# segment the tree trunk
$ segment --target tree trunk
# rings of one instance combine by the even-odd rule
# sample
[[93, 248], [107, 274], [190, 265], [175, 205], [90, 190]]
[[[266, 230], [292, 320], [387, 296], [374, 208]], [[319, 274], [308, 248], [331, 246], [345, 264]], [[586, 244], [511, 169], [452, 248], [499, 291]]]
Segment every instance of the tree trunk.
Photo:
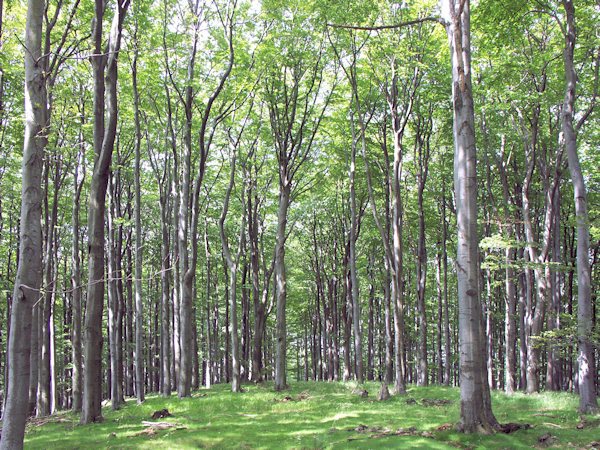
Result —
[[[79, 148], [74, 175], [74, 188], [72, 214], [72, 273], [71, 284], [73, 292], [72, 304], [72, 409], [76, 412], [80, 412], [82, 407], [82, 366], [83, 362], [82, 357], [82, 305], [81, 298], [82, 294], [81, 277], [81, 264], [79, 242], [80, 237], [79, 226], [80, 199], [83, 186], [84, 178], [82, 171], [84, 167], [83, 159], [84, 157], [83, 147]], [[80, 131], [80, 139], [82, 139], [82, 134]]]
[[108, 195], [109, 199], [109, 208], [107, 216], [108, 233], [107, 252], [107, 259], [108, 265], [107, 269], [108, 287], [108, 322], [109, 342], [110, 364], [111, 377], [110, 382], [110, 394], [112, 410], [120, 410], [119, 379], [118, 374], [120, 365], [119, 356], [118, 324], [121, 311], [117, 291], [117, 278], [118, 276], [116, 260], [117, 256], [116, 227], [114, 220], [116, 216], [115, 199], [118, 186], [118, 175], [115, 174], [109, 181]]
[[454, 115], [453, 128], [455, 154], [454, 159], [454, 177], [456, 201], [458, 235], [457, 242], [457, 274], [458, 282], [461, 408], [460, 430], [467, 433], [476, 432], [492, 432], [498, 424], [492, 412], [489, 386], [486, 379], [485, 342], [480, 296], [478, 251], [476, 153], [473, 98], [472, 94], [470, 56], [470, 1], [450, 0], [442, 0], [442, 11], [445, 21], [451, 55]]
[[448, 297], [448, 273], [447, 240], [446, 204], [445, 181], [442, 181], [442, 252], [443, 286], [444, 333], [445, 370], [444, 377], [444, 385], [449, 387], [451, 375], [450, 346], [451, 337], [450, 336], [450, 327]]
[[[290, 200], [290, 184], [281, 183], [279, 192], [278, 221], [275, 249], [275, 260], [274, 273], [276, 289], [276, 352], [275, 371], [274, 390], [279, 391], [287, 388], [286, 373], [286, 340], [287, 336], [286, 325], [286, 310], [287, 284], [285, 260], [285, 247], [287, 216]], [[287, 176], [284, 169], [279, 169], [284, 171], [280, 176], [280, 180], [285, 180]]]
[[416, 281], [417, 283], [417, 306], [419, 317], [418, 322], [419, 336], [418, 353], [417, 384], [421, 386], [428, 386], [427, 335], [427, 318], [425, 301], [425, 297], [427, 274], [427, 252], [425, 238], [425, 216], [423, 202], [424, 191], [427, 178], [429, 155], [429, 139], [427, 130], [422, 130], [422, 117], [417, 118], [417, 141], [415, 153], [415, 170], [417, 173], [417, 183], [419, 234], [417, 248]]
[[22, 185], [19, 256], [19, 261], [15, 280], [8, 346], [8, 378], [5, 386], [6, 398], [3, 415], [2, 438], [0, 442], [0, 449], [23, 449], [26, 416], [28, 411], [30, 364], [30, 339], [32, 331], [32, 307], [39, 297], [42, 275], [41, 184], [42, 156], [47, 140], [43, 131], [46, 124], [46, 107], [45, 84], [41, 54], [42, 25], [44, 14], [44, 0], [29, 0], [27, 14], [25, 42], [25, 128], [22, 173]]
[[135, 144], [134, 180], [135, 186], [134, 220], [135, 224], [135, 280], [134, 284], [135, 288], [135, 356], [136, 378], [136, 390], [137, 404], [140, 405], [145, 399], [143, 353], [143, 329], [142, 325], [143, 315], [142, 263], [143, 252], [142, 243], [141, 208], [140, 160], [141, 156], [141, 142], [142, 138], [141, 134], [139, 108], [139, 97], [137, 85], [137, 60], [138, 56], [137, 35], [137, 22], [134, 34], [134, 40], [136, 41], [132, 71], [134, 114], [135, 129], [136, 133]]
[[441, 275], [441, 255], [439, 252], [437, 256], [436, 273], [436, 280], [438, 301], [437, 310], [437, 327], [436, 331], [437, 335], [436, 347], [437, 365], [437, 383], [442, 384], [444, 377], [443, 370], [444, 368], [442, 352], [443, 336], [442, 332], [443, 312], [443, 301]]
[[[104, 304], [104, 221], [106, 205], [105, 200], [117, 125], [117, 61], [120, 44], [122, 24], [128, 4], [127, 0], [119, 0], [111, 26], [107, 57], [102, 47], [102, 24], [104, 13], [104, 1], [97, 0], [95, 8], [95, 24], [93, 32], [95, 49], [93, 58], [94, 86], [94, 147], [96, 158], [90, 188], [90, 198], [88, 214], [88, 245], [89, 249], [88, 272], [88, 286], [84, 332], [84, 360], [85, 358], [83, 405], [80, 423], [85, 424], [102, 420], [101, 405], [102, 391], [102, 319]], [[108, 119], [105, 130], [104, 123], [104, 71], [107, 67], [106, 84], [106, 102], [108, 109]]]
[[578, 157], [576, 135], [573, 123], [575, 112], [575, 97], [577, 78], [573, 63], [576, 36], [575, 25], [575, 10], [572, 0], [562, 0], [567, 20], [566, 27], [564, 57], [564, 63], [566, 75], [566, 81], [565, 97], [562, 112], [562, 129], [574, 191], [575, 211], [577, 219], [577, 263], [578, 285], [578, 373], [579, 395], [579, 413], [586, 414], [594, 414], [598, 412], [598, 406], [595, 385], [594, 352], [591, 340], [592, 323], [591, 274], [589, 259], [589, 223], [587, 209], [587, 197], [584, 179]]
[[393, 361], [393, 352], [392, 323], [391, 296], [391, 279], [389, 265], [386, 261], [385, 268], [384, 289], [385, 315], [384, 319], [385, 323], [385, 381], [388, 386], [392, 383], [393, 379], [394, 364]]
[[163, 397], [168, 397], [171, 393], [171, 379], [170, 322], [171, 315], [170, 306], [171, 297], [170, 282], [170, 265], [169, 232], [168, 223], [169, 217], [166, 194], [161, 198], [161, 231], [162, 235], [161, 248], [161, 313], [160, 313], [161, 327], [160, 333], [161, 339], [161, 355], [162, 375], [161, 390]]
[[[41, 319], [40, 327], [41, 333], [40, 347], [41, 353], [41, 358], [39, 362], [38, 389], [37, 416], [44, 417], [52, 414], [51, 363], [51, 321], [55, 288], [54, 279], [54, 240], [58, 209], [58, 194], [59, 190], [58, 171], [59, 162], [54, 158], [54, 168], [47, 164], [45, 171], [46, 196], [45, 200], [46, 230], [46, 246], [44, 258], [44, 280], [45, 292], [41, 304], [39, 320]], [[49, 208], [49, 202], [50, 178], [49, 173], [52, 168], [56, 171], [54, 179], [54, 190], [51, 212]]]
[[30, 379], [28, 416], [32, 416], [36, 414], [37, 409], [39, 370], [39, 366], [41, 358], [40, 345], [40, 303], [38, 303], [32, 307], [32, 330], [31, 337], [30, 360]]
[[357, 237], [358, 217], [356, 203], [355, 183], [356, 151], [356, 140], [353, 139], [349, 171], [350, 185], [350, 208], [351, 220], [349, 232], [349, 259], [351, 283], [351, 290], [353, 321], [354, 341], [354, 348], [356, 364], [356, 378], [360, 386], [364, 383], [364, 362], [363, 355], [362, 336], [360, 319], [361, 315], [359, 299], [359, 294], [358, 277], [356, 267], [356, 243]]
[[231, 166], [230, 179], [223, 204], [221, 216], [219, 222], [219, 231], [223, 253], [230, 273], [229, 279], [230, 283], [229, 288], [229, 295], [230, 321], [229, 325], [231, 334], [232, 385], [231, 392], [242, 392], [240, 373], [239, 334], [237, 316], [237, 273], [239, 261], [244, 243], [245, 229], [245, 214], [243, 218], [239, 236], [237, 252], [234, 257], [231, 253], [225, 232], [225, 220], [228, 213], [229, 203], [235, 180], [236, 156], [234, 154]]
[[192, 53], [188, 62], [187, 77], [187, 85], [185, 91], [185, 104], [184, 155], [182, 163], [183, 175], [179, 189], [178, 244], [180, 274], [179, 331], [179, 343], [180, 349], [179, 362], [178, 397], [190, 397], [192, 364], [191, 356], [192, 338], [192, 319], [191, 314], [192, 308], [193, 284], [195, 272], [195, 267], [190, 263], [189, 234], [191, 189], [192, 151], [192, 130], [193, 92], [192, 83], [194, 79], [194, 66], [197, 46], [198, 32], [196, 27], [194, 34]]

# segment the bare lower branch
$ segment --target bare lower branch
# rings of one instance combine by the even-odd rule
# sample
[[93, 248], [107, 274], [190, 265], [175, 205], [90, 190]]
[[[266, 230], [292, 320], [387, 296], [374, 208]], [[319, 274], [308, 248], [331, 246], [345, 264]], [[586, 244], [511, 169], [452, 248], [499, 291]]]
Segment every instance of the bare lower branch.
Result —
[[365, 26], [338, 25], [334, 24], [327, 24], [328, 27], [335, 28], [347, 29], [369, 31], [378, 31], [382, 30], [395, 29], [413, 25], [420, 24], [426, 22], [431, 22], [438, 23], [443, 25], [442, 20], [438, 17], [427, 16], [423, 18], [392, 25], [372, 26], [367, 27]]

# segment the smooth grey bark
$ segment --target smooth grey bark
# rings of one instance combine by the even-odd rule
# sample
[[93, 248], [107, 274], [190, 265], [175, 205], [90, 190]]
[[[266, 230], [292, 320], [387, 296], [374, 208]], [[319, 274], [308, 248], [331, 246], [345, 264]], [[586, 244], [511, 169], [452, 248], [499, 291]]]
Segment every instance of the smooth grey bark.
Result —
[[141, 142], [142, 138], [140, 125], [139, 98], [137, 79], [137, 60], [138, 56], [137, 33], [137, 22], [134, 34], [135, 45], [134, 56], [132, 67], [132, 79], [134, 110], [135, 133], [136, 131], [135, 144], [134, 178], [135, 192], [134, 211], [135, 233], [135, 279], [134, 286], [135, 298], [134, 302], [135, 306], [135, 360], [136, 380], [135, 387], [138, 406], [145, 401], [145, 394], [143, 352], [144, 340], [142, 323], [143, 317], [142, 260], [143, 256], [142, 237], [141, 214], [141, 193], [140, 174]]
[[573, 125], [575, 113], [575, 98], [577, 77], [574, 66], [574, 52], [576, 39], [575, 18], [575, 8], [572, 0], [562, 0], [566, 14], [565, 45], [563, 57], [566, 76], [566, 84], [565, 95], [561, 117], [563, 135], [574, 192], [575, 210], [577, 221], [577, 236], [578, 324], [577, 328], [578, 346], [578, 360], [579, 412], [583, 414], [594, 414], [598, 412], [597, 394], [595, 387], [594, 352], [591, 340], [592, 322], [591, 279], [591, 272], [589, 260], [589, 222], [587, 210], [587, 196], [585, 182], [579, 160], [577, 148], [576, 130]]
[[[349, 255], [350, 275], [352, 288], [351, 292], [352, 302], [354, 339], [354, 351], [356, 363], [356, 377], [359, 384], [363, 384], [365, 374], [361, 324], [360, 320], [361, 316], [359, 296], [359, 289], [356, 265], [356, 243], [359, 225], [359, 218], [357, 212], [355, 179], [356, 175], [356, 155], [358, 144], [362, 144], [361, 148], [365, 148], [365, 139], [366, 127], [373, 113], [363, 109], [358, 90], [357, 59], [361, 45], [357, 43], [355, 37], [351, 34], [351, 62], [348, 67], [344, 67], [343, 58], [334, 45], [334, 50], [338, 60], [344, 71], [352, 89], [352, 98], [350, 106], [350, 121], [352, 136], [349, 161], [347, 157], [349, 181], [350, 201]], [[359, 125], [359, 134], [355, 128], [355, 114]], [[373, 333], [370, 328], [369, 337]], [[371, 361], [369, 358], [369, 367]]]
[[[72, 223], [71, 285], [73, 293], [72, 304], [72, 400], [72, 409], [76, 412], [80, 412], [82, 407], [82, 387], [83, 383], [82, 372], [83, 368], [82, 347], [82, 292], [81, 279], [80, 236], [80, 220], [79, 216], [80, 210], [80, 199], [85, 177], [84, 152], [83, 143], [78, 150], [77, 161], [74, 168], [73, 180], [74, 188], [73, 194]], [[80, 127], [80, 141], [83, 142], [82, 132]]]
[[441, 252], [443, 279], [443, 304], [444, 326], [444, 345], [445, 359], [444, 382], [445, 387], [450, 385], [451, 371], [450, 352], [451, 340], [450, 333], [448, 295], [448, 272], [447, 241], [446, 203], [446, 184], [444, 179], [442, 182], [442, 205], [441, 209], [442, 221], [442, 241], [441, 243], [442, 247]]
[[287, 214], [290, 203], [290, 194], [291, 186], [286, 173], [287, 167], [280, 167], [280, 186], [279, 201], [277, 219], [277, 226], [275, 250], [274, 278], [276, 290], [276, 352], [274, 390], [279, 391], [287, 388], [286, 373], [286, 338], [287, 340], [286, 320], [287, 279], [285, 261], [285, 246], [287, 222]]
[[[198, 10], [191, 12], [195, 15], [194, 31], [191, 54], [188, 61], [186, 85], [184, 92], [185, 100], [180, 93], [184, 106], [185, 119], [184, 130], [184, 154], [182, 160], [182, 176], [179, 190], [177, 240], [178, 245], [180, 278], [178, 319], [179, 325], [179, 365], [178, 394], [179, 398], [190, 396], [191, 390], [192, 357], [190, 353], [192, 345], [192, 320], [191, 316], [193, 295], [193, 284], [195, 272], [195, 265], [190, 263], [189, 238], [191, 185], [192, 181], [192, 131], [193, 109], [193, 83], [195, 75], [195, 64], [198, 40], [199, 18]], [[192, 248], [192, 261], [194, 249]]]
[[[273, 140], [278, 163], [279, 191], [276, 236], [274, 255], [274, 270], [276, 321], [276, 351], [274, 389], [278, 391], [287, 387], [286, 371], [286, 345], [287, 341], [286, 318], [287, 282], [285, 259], [285, 244], [287, 237], [287, 218], [289, 206], [297, 193], [298, 180], [294, 181], [298, 171], [308, 157], [327, 106], [331, 97], [331, 93], [325, 94], [321, 88], [323, 68], [320, 51], [308, 67], [303, 66], [305, 61], [294, 60], [288, 61], [288, 65], [279, 68], [272, 79], [266, 81], [267, 104]], [[319, 100], [323, 101], [322, 106], [318, 104]]]
[[[504, 335], [504, 375], [505, 391], [508, 395], [513, 394], [517, 387], [516, 379], [517, 361], [516, 349], [517, 339], [517, 287], [515, 281], [515, 271], [514, 266], [517, 256], [517, 250], [512, 245], [505, 249], [504, 256], [504, 286], [505, 290]], [[506, 221], [510, 216], [509, 206], [510, 204], [510, 189], [508, 183], [507, 164], [504, 159], [505, 149], [505, 136], [501, 136], [501, 140], [500, 153], [496, 159], [496, 164], [499, 173], [502, 186], [503, 213]], [[503, 227], [509, 240], [512, 241], [515, 235], [514, 224], [510, 224]]]
[[[54, 242], [56, 238], [55, 225], [57, 221], [58, 195], [64, 175], [60, 173], [60, 154], [56, 152], [54, 161], [48, 157], [46, 172], [46, 228], [45, 232], [46, 246], [44, 266], [45, 289], [44, 300], [40, 303], [39, 322], [41, 331], [39, 335], [40, 359], [38, 366], [37, 414], [41, 416], [47, 415], [55, 411], [56, 405], [56, 381], [54, 341], [54, 310], [53, 306], [56, 274], [55, 265], [57, 244]], [[62, 12], [63, 0], [54, 3], [55, 7], [51, 14], [47, 6], [44, 16], [43, 56], [40, 60], [45, 76], [44, 86], [46, 98], [43, 104], [45, 108], [46, 120], [46, 135], [49, 131], [52, 102], [52, 88], [58, 74], [58, 68], [74, 50], [68, 47], [63, 51], [68, 36], [79, 4], [79, 0], [74, 1], [63, 31], [59, 39], [53, 40], [52, 33]], [[48, 180], [52, 168], [54, 172], [54, 195], [51, 213], [48, 208], [49, 185]]]
[[212, 367], [213, 363], [212, 348], [211, 318], [210, 303], [211, 294], [212, 276], [211, 252], [210, 251], [208, 236], [208, 224], [205, 217], [204, 232], [204, 242], [206, 263], [207, 267], [206, 284], [206, 319], [205, 358], [205, 364], [204, 383], [206, 388], [210, 389], [212, 382]]
[[[171, 260], [175, 262], [179, 261], [178, 231], [179, 221], [179, 194], [178, 190], [179, 164], [175, 132], [173, 126], [173, 122], [171, 100], [168, 87], [165, 85], [165, 92], [167, 100], [167, 127], [169, 135], [168, 139], [173, 157], [173, 165], [172, 174], [170, 180], [170, 192], [169, 194], [172, 205], [172, 230]], [[171, 388], [178, 390], [179, 375], [180, 369], [180, 317], [179, 313], [180, 297], [179, 293], [180, 283], [180, 264], [174, 263], [173, 278], [173, 287], [171, 296], [172, 304], [169, 320], [172, 324], [172, 336], [169, 337], [172, 358], [171, 361]]]
[[109, 179], [109, 186], [107, 190], [107, 194], [109, 206], [107, 216], [107, 227], [108, 233], [107, 252], [108, 317], [109, 351], [110, 367], [110, 390], [111, 406], [112, 410], [120, 410], [120, 404], [119, 379], [118, 375], [121, 362], [119, 359], [119, 349], [120, 343], [118, 327], [119, 322], [119, 318], [122, 313], [117, 292], [117, 279], [119, 275], [116, 261], [117, 257], [117, 239], [114, 218], [117, 217], [116, 206], [116, 190], [119, 189], [119, 175], [113, 174]]
[[428, 386], [427, 335], [428, 322], [426, 313], [425, 296], [427, 273], [427, 252], [425, 238], [424, 192], [427, 179], [430, 152], [429, 141], [433, 125], [432, 118], [432, 111], [428, 110], [424, 115], [420, 111], [416, 111], [415, 126], [416, 133], [415, 138], [414, 161], [417, 184], [418, 222], [417, 262], [416, 267], [417, 299], [417, 307], [419, 318], [419, 332], [417, 378], [417, 384], [421, 386]]
[[160, 314], [161, 328], [160, 326], [162, 376], [161, 385], [161, 392], [164, 398], [170, 396], [171, 392], [171, 382], [172, 376], [171, 367], [170, 324], [171, 320], [170, 303], [171, 299], [170, 280], [170, 272], [171, 266], [169, 244], [169, 228], [168, 230], [169, 215], [166, 204], [168, 199], [164, 198], [161, 202], [161, 233], [162, 237], [161, 246], [161, 309]]
[[379, 305], [375, 306], [375, 283], [372, 257], [370, 258], [367, 271], [369, 280], [369, 289], [368, 322], [367, 347], [367, 361], [366, 376], [369, 381], [374, 381], [375, 357], [375, 322], [376, 318], [374, 309]]
[[[40, 331], [39, 335], [41, 338], [39, 342], [41, 358], [39, 362], [36, 416], [41, 417], [48, 416], [53, 412], [52, 408], [51, 369], [51, 331], [52, 325], [51, 320], [54, 295], [54, 239], [58, 210], [58, 195], [59, 186], [57, 177], [59, 169], [58, 161], [48, 158], [44, 172], [45, 176], [45, 191], [44, 206], [46, 219], [45, 224], [45, 249], [43, 263], [45, 292], [40, 303], [39, 318]], [[49, 209], [50, 171], [55, 170], [54, 190], [53, 194], [52, 209]], [[49, 164], [52, 160], [54, 167]]]
[[[420, 73], [416, 69], [409, 82], [407, 91], [409, 94], [402, 112], [400, 109], [400, 100], [397, 95], [397, 79], [395, 75], [395, 66], [392, 64], [392, 84], [390, 89], [386, 91], [386, 95], [391, 114], [394, 143], [392, 173], [385, 173], [388, 190], [386, 194], [386, 217], [390, 217], [387, 205], [391, 194], [391, 237], [392, 245], [390, 245], [390, 227], [387, 220], [385, 229], [379, 217], [374, 197], [374, 193], [366, 149], [365, 134], [363, 129], [362, 150], [369, 193], [369, 202], [372, 206], [373, 215], [384, 246], [386, 270], [391, 271], [391, 297], [393, 304], [394, 330], [394, 369], [395, 373], [394, 390], [398, 395], [406, 395], [405, 377], [406, 371], [404, 360], [405, 349], [404, 332], [403, 259], [403, 246], [402, 231], [403, 225], [402, 194], [400, 186], [403, 164], [403, 151], [402, 140], [405, 128], [412, 111], [414, 97], [413, 93]], [[386, 167], [390, 167], [385, 139], [381, 145], [385, 155]]]
[[349, 381], [351, 374], [350, 351], [351, 327], [348, 309], [348, 298], [351, 287], [350, 275], [348, 270], [349, 250], [349, 245], [346, 241], [342, 269], [343, 279], [343, 287], [341, 300], [342, 300], [341, 316], [343, 324], [344, 333], [343, 338], [344, 339], [343, 346], [343, 381]]
[[[104, 276], [105, 272], [104, 257], [104, 220], [106, 208], [106, 194], [117, 125], [117, 60], [120, 47], [122, 24], [130, 0], [119, 0], [114, 14], [106, 54], [102, 47], [102, 25], [105, 3], [101, 0], [96, 0], [94, 25], [92, 34], [94, 41], [94, 53], [92, 60], [94, 79], [94, 149], [96, 158], [91, 181], [88, 215], [88, 287], [84, 331], [84, 386], [82, 415], [80, 420], [81, 424], [101, 421], [102, 353], [102, 318], [104, 306]], [[105, 102], [108, 110], [106, 128], [104, 118]], [[106, 93], [103, 80], [106, 67]]]
[[41, 302], [37, 302], [32, 309], [32, 328], [30, 354], [30, 378], [28, 415], [32, 416], [36, 414], [37, 407], [39, 370], [39, 366], [41, 358], [40, 345], [40, 310]]
[[[356, 247], [358, 219], [356, 200], [355, 178], [356, 168], [356, 152], [357, 140], [353, 129], [353, 139], [349, 164], [350, 209], [351, 218], [349, 232], [349, 259], [351, 283], [351, 291], [353, 320], [354, 342], [354, 352], [356, 364], [356, 378], [360, 386], [364, 383], [364, 366], [362, 336], [361, 325], [361, 312], [359, 298], [359, 289], [356, 265]], [[361, 118], [362, 123], [360, 104], [355, 98], [356, 102], [357, 113]], [[361, 126], [361, 135], [365, 132], [363, 123]]]
[[41, 57], [42, 24], [45, 4], [44, 0], [29, 0], [27, 12], [25, 42], [25, 126], [22, 173], [22, 185], [19, 258], [14, 288], [8, 347], [8, 372], [0, 448], [5, 449], [23, 449], [26, 416], [28, 411], [30, 364], [30, 339], [32, 331], [32, 306], [39, 299], [42, 276], [42, 240], [41, 219], [42, 205], [41, 176], [43, 151], [47, 141], [45, 130], [46, 122], [46, 109], [45, 82]]
[[[516, 248], [509, 246], [505, 251], [505, 349], [505, 392], [510, 395], [516, 390], [516, 355], [517, 329], [516, 325], [517, 311], [517, 291], [515, 281], [515, 271], [513, 266], [515, 262], [517, 254]], [[509, 214], [510, 191], [508, 182], [506, 162], [504, 160], [505, 140], [503, 135], [500, 154], [496, 161], [499, 172], [502, 185], [503, 201], [503, 211], [506, 218], [510, 217]], [[514, 225], [509, 224], [506, 228], [507, 237], [510, 241], [514, 239]]]
[[184, 108], [185, 114], [184, 141], [184, 154], [182, 160], [182, 177], [179, 191], [178, 234], [177, 238], [180, 263], [180, 277], [179, 321], [179, 369], [178, 394], [179, 398], [190, 396], [191, 392], [191, 376], [192, 368], [190, 351], [192, 335], [191, 313], [192, 309], [193, 284], [195, 272], [194, 264], [190, 264], [190, 255], [188, 243], [190, 210], [190, 203], [192, 159], [192, 138], [193, 84], [195, 73], [195, 61], [197, 48], [199, 24], [196, 22], [191, 54], [188, 61]]
[[[403, 126], [398, 127], [396, 121], [397, 116], [393, 114], [394, 150], [392, 181], [392, 259], [392, 297], [394, 301], [394, 337], [395, 359], [395, 373], [394, 392], [399, 395], [406, 395], [405, 381], [406, 369], [404, 358], [405, 351], [404, 328], [404, 288], [403, 284], [404, 274], [403, 251], [403, 202], [400, 184], [402, 175], [403, 153], [401, 141], [403, 132]], [[392, 111], [396, 110], [392, 105]], [[409, 114], [407, 110], [405, 117]], [[392, 104], [396, 103], [392, 99]]]
[[[169, 224], [171, 220], [172, 205], [170, 201], [170, 190], [172, 174], [170, 168], [171, 157], [167, 157], [163, 167], [153, 159], [151, 143], [147, 141], [147, 151], [159, 189], [159, 199], [161, 219], [161, 264], [160, 281], [161, 289], [159, 309], [160, 323], [159, 351], [160, 355], [160, 376], [159, 389], [163, 397], [168, 397], [171, 393], [172, 372], [171, 363], [171, 300], [171, 264]], [[165, 138], [165, 150], [168, 156], [170, 148], [170, 139], [171, 122], [168, 118], [168, 128]]]
[[198, 253], [197, 241], [200, 193], [205, 171], [206, 163], [216, 125], [223, 119], [222, 115], [214, 121], [212, 131], [208, 130], [212, 107], [222, 91], [233, 67], [234, 61], [233, 32], [236, 5], [235, 1], [223, 23], [225, 27], [224, 34], [229, 51], [227, 64], [216, 86], [210, 95], [203, 110], [199, 135], [199, 161], [192, 187], [192, 122], [195, 105], [192, 82], [195, 75], [195, 61], [201, 22], [199, 4], [195, 4], [194, 19], [194, 34], [192, 51], [187, 70], [187, 85], [183, 93], [178, 91], [185, 110], [184, 146], [185, 152], [182, 164], [183, 176], [179, 201], [178, 234], [178, 247], [180, 263], [179, 346], [180, 344], [178, 397], [188, 397], [191, 393], [193, 364], [194, 358], [194, 328], [195, 324], [193, 312], [194, 284]]
[[[536, 337], [541, 336], [550, 288], [551, 271], [548, 263], [553, 223], [555, 193], [561, 178], [560, 170], [556, 170], [552, 184], [545, 187], [545, 212], [541, 248], [538, 252], [531, 217], [531, 208], [529, 195], [533, 176], [535, 152], [533, 150], [535, 143], [531, 143], [531, 151], [528, 172], [522, 188], [522, 209], [525, 235], [527, 239], [529, 260], [538, 264], [533, 271], [536, 283], [536, 289], [535, 303], [528, 301], [526, 315], [529, 319], [529, 330], [527, 342], [527, 379], [526, 392], [531, 393], [539, 391], [540, 361], [541, 347], [536, 344]], [[555, 160], [559, 162], [562, 158], [560, 149]]]
[[[561, 272], [553, 268], [551, 276], [550, 306], [547, 321], [547, 331], [551, 331], [560, 328], [561, 296], [560, 290], [561, 278]], [[546, 377], [546, 390], [551, 391], [560, 391], [560, 381], [561, 364], [560, 353], [558, 347], [550, 342], [547, 352]], [[560, 252], [561, 242], [560, 243], [561, 195], [558, 188], [554, 198], [555, 206], [553, 218], [552, 241], [552, 262], [556, 264], [560, 264], [561, 256]]]
[[461, 403], [461, 416], [458, 429], [463, 432], [493, 432], [498, 423], [492, 412], [489, 386], [486, 378], [485, 344], [479, 282], [479, 259], [477, 220], [477, 198], [476, 153], [474, 111], [471, 80], [470, 27], [470, 0], [442, 0], [442, 15], [446, 28], [451, 56], [452, 77], [454, 157], [454, 178], [458, 234], [457, 241], [457, 257], [456, 261], [458, 285], [459, 348]]
[[436, 275], [437, 301], [438, 301], [437, 308], [437, 316], [436, 318], [437, 322], [436, 335], [437, 333], [436, 350], [437, 366], [436, 381], [438, 384], [442, 384], [444, 379], [444, 369], [442, 348], [443, 346], [443, 334], [442, 330], [443, 318], [443, 294], [441, 276], [441, 268], [442, 264], [441, 259], [441, 252], [438, 252], [436, 259]]
[[[125, 253], [126, 261], [126, 275], [127, 279], [126, 286], [126, 292], [124, 302], [125, 317], [124, 318], [124, 330], [123, 332], [126, 344], [124, 362], [125, 360], [125, 375], [124, 379], [125, 389], [125, 395], [130, 397], [135, 395], [134, 388], [134, 360], [133, 356], [134, 340], [133, 314], [134, 310], [133, 303], [133, 284], [132, 282], [134, 269], [133, 266], [132, 245], [127, 245]], [[133, 240], [132, 230], [129, 230], [127, 240], [130, 244]]]
[[[257, 186], [258, 180], [258, 169], [263, 166], [255, 160], [247, 174], [248, 180], [246, 192], [246, 212], [248, 228], [248, 238], [250, 250], [250, 259], [254, 316], [254, 326], [252, 356], [252, 381], [257, 382], [263, 381], [263, 339], [265, 335], [266, 321], [272, 310], [274, 304], [270, 289], [275, 260], [271, 258], [271, 266], [267, 268], [263, 242], [263, 235], [265, 228], [262, 224], [264, 220], [264, 203], [266, 190], [270, 187], [271, 179], [267, 182], [266, 189], [259, 193]], [[261, 267], [263, 275], [261, 288]]]
[[[228, 241], [225, 232], [225, 221], [228, 213], [229, 203], [235, 180], [236, 162], [236, 153], [232, 158], [229, 184], [223, 202], [222, 212], [218, 224], [221, 243], [223, 254], [229, 270], [229, 294], [230, 322], [229, 324], [231, 336], [232, 385], [231, 392], [242, 392], [240, 373], [239, 336], [237, 313], [237, 274], [240, 257], [244, 243], [245, 233], [245, 226], [246, 214], [243, 215], [242, 223], [238, 240], [238, 248], [235, 256], [231, 254]], [[238, 151], [234, 148], [234, 152]]]
[[[560, 145], [556, 150], [552, 167], [547, 157], [545, 148], [540, 138], [540, 118], [542, 110], [539, 102], [532, 106], [529, 117], [524, 117], [524, 113], [517, 107], [515, 108], [520, 128], [525, 152], [526, 174], [521, 190], [521, 210], [523, 218], [523, 226], [529, 260], [535, 264], [534, 270], [526, 269], [527, 276], [534, 275], [536, 287], [535, 299], [532, 290], [528, 290], [525, 304], [526, 350], [526, 385], [525, 389], [529, 393], [537, 392], [540, 387], [541, 348], [537, 343], [542, 332], [545, 321], [546, 310], [551, 286], [551, 272], [549, 264], [553, 221], [555, 206], [554, 202], [555, 194], [561, 179], [563, 151]], [[539, 166], [545, 203], [544, 217], [541, 233], [541, 240], [537, 238], [533, 225], [536, 221], [532, 219], [533, 208], [530, 196], [536, 164]], [[542, 83], [535, 87], [539, 94], [545, 91], [547, 83]], [[542, 73], [541, 79], [545, 80], [546, 74]], [[532, 286], [527, 282], [528, 289]]]

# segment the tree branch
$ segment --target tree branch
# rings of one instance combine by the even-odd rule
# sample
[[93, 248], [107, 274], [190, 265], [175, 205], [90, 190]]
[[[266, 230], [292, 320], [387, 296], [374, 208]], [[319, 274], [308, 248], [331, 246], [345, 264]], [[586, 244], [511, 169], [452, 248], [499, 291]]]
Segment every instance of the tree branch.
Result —
[[410, 26], [427, 22], [433, 22], [438, 23], [443, 25], [442, 20], [438, 17], [433, 17], [429, 16], [423, 18], [391, 25], [373, 26], [368, 27], [358, 26], [345, 25], [327, 24], [328, 27], [335, 28], [347, 29], [369, 31], [376, 31], [401, 28], [406, 26]]

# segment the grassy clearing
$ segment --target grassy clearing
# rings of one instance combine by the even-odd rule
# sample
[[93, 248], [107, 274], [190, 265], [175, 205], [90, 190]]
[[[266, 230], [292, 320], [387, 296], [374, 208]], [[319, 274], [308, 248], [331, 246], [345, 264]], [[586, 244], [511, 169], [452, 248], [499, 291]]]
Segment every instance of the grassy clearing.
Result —
[[[234, 394], [228, 391], [230, 385], [220, 385], [194, 393], [194, 398], [184, 399], [150, 396], [143, 405], [137, 407], [133, 398], [119, 411], [104, 410], [104, 422], [78, 427], [78, 416], [68, 413], [57, 414], [42, 422], [34, 421], [28, 425], [25, 446], [32, 449], [153, 448], [176, 449], [199, 448], [486, 448], [503, 448], [562, 447], [589, 448], [592, 443], [600, 441], [600, 416], [587, 416], [583, 419], [576, 413], [578, 398], [568, 393], [546, 393], [534, 395], [516, 394], [510, 397], [498, 392], [493, 392], [493, 405], [496, 416], [501, 422], [528, 423], [533, 428], [508, 434], [501, 433], [489, 436], [465, 435], [455, 432], [451, 425], [459, 420], [460, 397], [458, 389], [438, 387], [409, 387], [407, 397], [392, 396], [388, 401], [378, 402], [379, 383], [367, 383], [368, 397], [362, 397], [353, 392], [357, 385], [353, 383], [299, 382], [292, 384], [287, 391], [275, 393], [270, 385], [245, 385], [243, 394]], [[168, 429], [151, 431], [143, 422], [166, 422], [175, 426]], [[166, 408], [174, 416], [152, 420], [152, 413]], [[537, 439], [548, 433], [552, 436], [541, 444]]]

